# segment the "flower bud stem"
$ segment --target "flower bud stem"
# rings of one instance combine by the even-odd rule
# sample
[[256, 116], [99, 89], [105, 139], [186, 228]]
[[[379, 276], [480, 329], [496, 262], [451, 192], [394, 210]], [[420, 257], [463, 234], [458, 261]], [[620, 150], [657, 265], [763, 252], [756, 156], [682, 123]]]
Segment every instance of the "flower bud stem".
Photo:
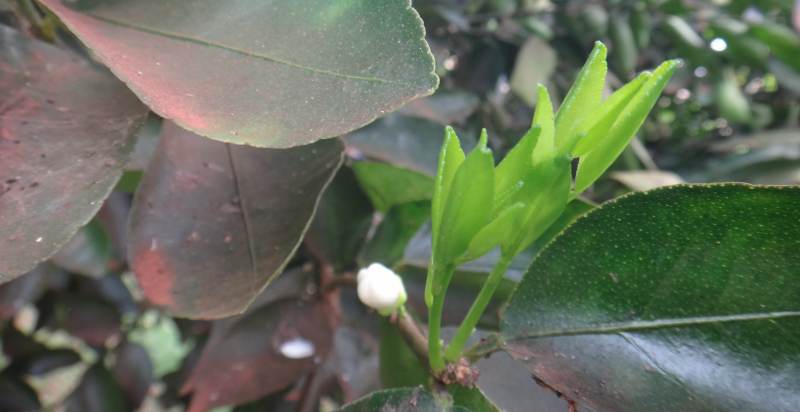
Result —
[[461, 357], [463, 348], [479, 321], [494, 294], [502, 280], [505, 273], [512, 260], [511, 256], [503, 255], [497, 263], [485, 281], [479, 293], [450, 343], [445, 352], [445, 359], [450, 362], [456, 361]]

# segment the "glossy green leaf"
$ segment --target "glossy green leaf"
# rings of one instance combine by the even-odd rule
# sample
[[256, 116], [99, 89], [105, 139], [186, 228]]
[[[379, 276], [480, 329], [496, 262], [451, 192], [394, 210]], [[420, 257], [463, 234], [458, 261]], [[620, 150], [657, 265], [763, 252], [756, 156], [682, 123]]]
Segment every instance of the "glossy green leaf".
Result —
[[581, 129], [587, 134], [579, 140], [572, 151], [573, 157], [579, 157], [588, 153], [599, 145], [607, 135], [610, 129], [631, 101], [641, 88], [652, 76], [652, 72], [646, 71], [641, 73], [634, 79], [615, 92], [604, 101], [598, 110], [595, 110], [593, 114], [587, 119]]
[[453, 398], [453, 402], [455, 406], [462, 407], [470, 411], [491, 412], [500, 412], [500, 409], [488, 399], [484, 393], [478, 387], [470, 388], [455, 384], [447, 386], [447, 390]]
[[25, 37], [11, 29], [0, 26], [0, 149], [0, 282], [6, 282], [33, 269], [37, 264], [54, 254], [72, 238], [75, 233], [93, 217], [118, 180], [133, 148], [134, 133], [148, 111], [120, 82], [107, 73], [92, 66], [75, 55], [47, 44]]
[[355, 162], [352, 167], [361, 186], [369, 197], [376, 209], [384, 213], [392, 206], [405, 203], [431, 199], [434, 191], [434, 179], [429, 176], [413, 171], [384, 163], [372, 162]]
[[578, 168], [575, 185], [575, 192], [580, 193], [593, 183], [596, 179], [600, 177], [619, 155], [630, 141], [641, 126], [654, 106], [671, 77], [680, 64], [678, 60], [671, 60], [661, 64], [653, 73], [625, 108], [609, 130], [607, 134], [590, 153], [581, 158]]
[[276, 277], [293, 254], [308, 227], [322, 193], [339, 167], [343, 148], [339, 140], [327, 140], [291, 149], [265, 149], [227, 144], [203, 138], [170, 123], [164, 126], [158, 150], [146, 172], [131, 210], [128, 257], [146, 298], [153, 304], [166, 309], [176, 316], [199, 318], [217, 318], [239, 313]]
[[141, 0], [104, 1], [84, 0], [66, 3], [61, 0], [43, 0], [44, 4], [156, 113], [198, 134], [222, 141], [263, 147], [286, 148], [340, 135], [357, 128], [417, 97], [430, 94], [438, 84], [432, 57], [424, 37], [422, 21], [408, 0], [336, 2], [317, 0], [267, 3], [249, 0], [228, 1], [223, 4], [214, 0], [183, 1]]
[[[487, 224], [490, 218], [491, 208], [486, 206], [493, 204], [494, 162], [491, 150], [487, 146], [487, 138], [485, 130], [478, 145], [465, 159], [452, 178], [452, 182], [441, 209], [440, 225], [438, 232], [434, 222], [434, 251], [436, 258], [443, 262], [453, 262], [465, 252], [471, 240], [480, 229]], [[436, 213], [436, 203], [434, 205], [434, 213]]]
[[540, 235], [526, 251], [531, 253], [531, 256], [536, 256], [554, 239], [579, 218], [595, 208], [596, 204], [583, 199], [575, 199], [568, 203], [559, 217]]
[[592, 51], [560, 107], [556, 117], [556, 135], [559, 148], [566, 142], [572, 139], [582, 121], [600, 105], [602, 90], [604, 86], [607, 69], [606, 57], [607, 49], [601, 42], [596, 42]]
[[537, 257], [507, 306], [501, 328], [509, 352], [546, 383], [595, 411], [700, 411], [719, 410], [792, 411], [800, 401], [800, 345], [800, 279], [798, 275], [800, 239], [800, 189], [793, 187], [762, 187], [739, 184], [676, 186], [630, 195], [608, 203], [573, 224]]

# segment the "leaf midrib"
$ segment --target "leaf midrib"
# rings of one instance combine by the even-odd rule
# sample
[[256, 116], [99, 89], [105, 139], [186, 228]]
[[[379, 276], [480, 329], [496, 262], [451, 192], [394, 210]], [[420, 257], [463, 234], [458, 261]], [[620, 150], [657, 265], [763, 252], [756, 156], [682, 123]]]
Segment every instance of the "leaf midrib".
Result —
[[83, 13], [103, 22], [141, 32], [156, 35], [218, 49], [290, 67], [308, 71], [317, 74], [346, 79], [370, 82], [375, 83], [400, 85], [407, 86], [411, 84], [394, 80], [375, 77], [363, 76], [349, 74], [313, 67], [263, 54], [257, 53], [227, 45], [213, 42], [184, 34], [172, 32], [136, 24], [132, 24], [124, 21], [92, 13]]
[[710, 324], [757, 321], [762, 320], [770, 320], [786, 318], [800, 317], [800, 311], [781, 311], [779, 312], [751, 313], [728, 315], [664, 319], [645, 321], [637, 321], [610, 323], [583, 327], [542, 330], [534, 332], [530, 331], [510, 335], [503, 334], [505, 342], [529, 339], [551, 337], [616, 333], [668, 328], [687, 327]]

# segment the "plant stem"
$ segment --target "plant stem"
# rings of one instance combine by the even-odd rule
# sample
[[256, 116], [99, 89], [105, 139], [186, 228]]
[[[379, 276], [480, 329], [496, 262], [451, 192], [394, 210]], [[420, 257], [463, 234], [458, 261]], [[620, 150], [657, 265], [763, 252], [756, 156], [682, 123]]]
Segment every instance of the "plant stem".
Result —
[[449, 361], [455, 361], [460, 358], [463, 348], [479, 321], [501, 281], [511, 261], [511, 257], [502, 255], [500, 259], [495, 266], [485, 281], [479, 293], [450, 343], [445, 352], [445, 359]]
[[[433, 372], [438, 374], [444, 370], [445, 364], [442, 352], [441, 335], [441, 323], [446, 291], [455, 269], [453, 265], [445, 265], [444, 270], [440, 274], [442, 277], [441, 284], [435, 283], [433, 286], [433, 303], [429, 309], [428, 320], [428, 352], [430, 360], [430, 366]], [[429, 273], [428, 276], [434, 275], [434, 273]]]
[[436, 296], [434, 298], [433, 304], [429, 311], [428, 328], [428, 350], [430, 361], [430, 368], [436, 373], [440, 372], [444, 370], [445, 364], [442, 352], [442, 348], [440, 335], [440, 330], [442, 315], [444, 299]]
[[390, 320], [398, 329], [406, 342], [420, 359], [422, 361], [427, 362], [428, 354], [428, 339], [423, 335], [416, 322], [407, 311], [405, 306], [401, 306], [398, 311], [397, 315], [390, 318]]

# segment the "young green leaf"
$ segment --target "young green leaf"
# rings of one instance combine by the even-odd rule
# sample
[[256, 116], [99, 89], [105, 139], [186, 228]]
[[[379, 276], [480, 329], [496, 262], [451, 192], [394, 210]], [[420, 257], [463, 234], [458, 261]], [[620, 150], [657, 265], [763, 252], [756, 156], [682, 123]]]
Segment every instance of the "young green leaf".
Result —
[[431, 265], [431, 274], [427, 277], [424, 298], [426, 304], [429, 308], [433, 303], [433, 276], [436, 272], [433, 267], [436, 263], [437, 239], [438, 241], [439, 228], [442, 218], [442, 213], [448, 193], [459, 166], [463, 163], [465, 156], [456, 133], [452, 127], [446, 126], [444, 140], [440, 153], [436, 178], [434, 186], [434, 194], [432, 199], [431, 208], [432, 232], [433, 238]]
[[525, 182], [525, 189], [519, 198], [528, 197], [522, 201], [526, 204], [526, 208], [522, 215], [521, 223], [517, 223], [518, 232], [507, 237], [501, 245], [502, 254], [508, 256], [514, 256], [526, 248], [545, 232], [552, 223], [556, 221], [568, 203], [571, 183], [571, 164], [570, 159], [564, 156], [557, 156], [540, 164], [529, 176], [529, 180]]
[[479, 144], [466, 158], [456, 172], [441, 211], [441, 220], [435, 240], [434, 253], [440, 262], [451, 263], [464, 253], [473, 237], [489, 221], [494, 191], [494, 163], [491, 150], [487, 146], [487, 137], [485, 129], [481, 136]]
[[438, 231], [439, 222], [441, 222], [442, 212], [450, 186], [459, 167], [464, 160], [465, 156], [456, 133], [452, 127], [447, 126], [445, 130], [445, 135], [443, 144], [440, 153], [432, 203], [432, 224], [434, 236]]
[[516, 203], [501, 211], [498, 216], [485, 226], [474, 236], [469, 245], [465, 254], [460, 257], [459, 262], [467, 262], [478, 258], [487, 253], [502, 242], [504, 238], [515, 232], [518, 225], [523, 214], [526, 209], [526, 205], [522, 203]]
[[631, 100], [641, 88], [652, 76], [652, 72], [646, 71], [641, 73], [635, 78], [618, 90], [613, 93], [609, 98], [602, 103], [601, 107], [588, 118], [584, 123], [582, 129], [588, 134], [580, 140], [579, 140], [572, 151], [572, 156], [577, 157], [587, 154], [605, 137], [614, 123], [620, 116], [623, 110], [627, 107]]
[[557, 142], [560, 149], [566, 141], [572, 140], [572, 135], [578, 132], [578, 128], [585, 118], [599, 106], [601, 99], [602, 89], [604, 85], [607, 68], [606, 58], [607, 50], [605, 45], [598, 41], [595, 45], [585, 64], [579, 73], [577, 78], [564, 100], [555, 118]]
[[536, 146], [541, 134], [542, 128], [534, 122], [531, 127], [520, 140], [506, 155], [496, 168], [495, 173], [495, 200], [493, 216], [502, 211], [509, 203], [503, 201], [508, 198], [519, 189], [519, 186], [524, 177], [531, 169], [531, 154]]
[[552, 158], [555, 154], [557, 128], [554, 117], [553, 108], [549, 94], [547, 90], [543, 85], [539, 85], [539, 96], [533, 123], [540, 126], [542, 130], [541, 134], [533, 151], [530, 159], [534, 167], [546, 159]]
[[592, 152], [581, 158], [578, 168], [575, 187], [575, 192], [579, 193], [584, 190], [596, 180], [614, 161], [633, 137], [646, 118], [658, 99], [662, 91], [679, 65], [679, 60], [671, 60], [661, 64], [654, 72], [651, 78], [645, 83], [626, 107], [603, 139]]

